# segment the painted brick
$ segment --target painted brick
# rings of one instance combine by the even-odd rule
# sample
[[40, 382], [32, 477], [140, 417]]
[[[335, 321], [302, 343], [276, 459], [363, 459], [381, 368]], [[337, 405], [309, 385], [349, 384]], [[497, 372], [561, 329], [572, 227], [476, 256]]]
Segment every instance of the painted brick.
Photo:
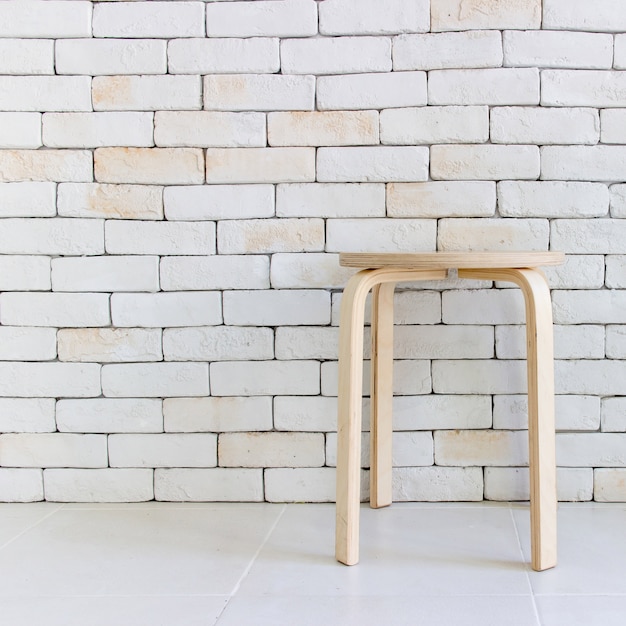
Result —
[[442, 316], [444, 324], [508, 324], [523, 323], [525, 318], [524, 300], [520, 291], [516, 290], [452, 290], [442, 293]]
[[2, 204], [0, 208], [0, 213], [3, 218], [10, 217], [51, 217], [57, 214], [55, 209], [57, 190], [56, 184], [49, 182], [15, 182], [13, 183], [0, 183], [0, 197], [2, 197]]
[[155, 40], [111, 39], [73, 39], [57, 41], [55, 47], [55, 68], [57, 74], [95, 75], [154, 74], [165, 74], [167, 69], [166, 48], [166, 42]]
[[517, 0], [502, 0], [497, 2], [482, 0], [433, 0], [431, 4], [431, 30], [436, 31], [486, 29], [535, 29], [540, 27], [542, 5], [540, 0], [530, 0], [522, 3]]
[[441, 250], [465, 250], [469, 249], [480, 250], [548, 250], [549, 224], [547, 220], [539, 219], [506, 219], [498, 218], [492, 219], [472, 220], [468, 218], [451, 218], [440, 221], [437, 248]]
[[626, 69], [626, 36], [622, 34], [615, 35], [614, 52], [614, 65], [615, 69]]
[[274, 426], [277, 431], [302, 431], [307, 432], [336, 431], [337, 425], [337, 399], [332, 397], [325, 397], [321, 396], [307, 397], [279, 396], [274, 399]]
[[279, 184], [276, 189], [276, 216], [283, 217], [385, 217], [385, 186], [381, 183], [336, 183], [296, 183], [294, 184]]
[[553, 292], [553, 301], [554, 319], [556, 323], [574, 324], [589, 323], [597, 323], [601, 324], [626, 322], [626, 291], [618, 290], [580, 291], [575, 290], [569, 291], [563, 290]]
[[91, 152], [84, 150], [0, 150], [0, 182], [14, 182], [27, 181], [82, 182], [91, 181], [93, 177], [93, 158]]
[[624, 6], [611, 0], [599, 0], [592, 5], [584, 0], [544, 0], [543, 28], [599, 31], [611, 32], [623, 30], [626, 26], [626, 11]]
[[0, 462], [3, 466], [16, 467], [67, 467], [90, 468], [107, 467], [106, 437], [102, 435], [84, 435], [53, 433], [37, 433], [35, 434], [6, 434], [0, 435]]
[[143, 294], [139, 293], [127, 294], [116, 293], [112, 295], [111, 301], [112, 319], [114, 325], [124, 327], [166, 327], [214, 325], [222, 323], [221, 308], [221, 298], [218, 292], [174, 292], [168, 293]]
[[626, 457], [624, 445], [626, 438], [626, 434], [608, 433], [562, 433], [557, 435], [556, 449], [557, 453], [557, 463], [562, 466], [579, 467], [626, 467]]
[[324, 110], [379, 109], [401, 107], [423, 106], [427, 104], [427, 90], [426, 73], [421, 71], [409, 72], [375, 73], [338, 76], [322, 76], [317, 79], [317, 109]]
[[538, 146], [492, 145], [435, 145], [430, 148], [431, 168], [431, 177], [436, 180], [525, 179], [535, 179], [539, 177], [540, 167], [540, 155]]
[[16, 256], [6, 255], [0, 256], [0, 291], [20, 291], [51, 290], [51, 262], [49, 257], [21, 255]]
[[235, 289], [266, 289], [269, 285], [269, 262], [266, 256], [222, 255], [218, 257], [174, 257], [161, 259], [161, 288], [165, 291], [190, 290]]
[[157, 468], [155, 472], [154, 484], [156, 500], [172, 501], [227, 502], [256, 502], [263, 501], [263, 469], [224, 468], [202, 469], [165, 469]]
[[[556, 430], [597, 431], [600, 426], [600, 397], [588, 395], [556, 395], [555, 400]], [[528, 404], [526, 395], [498, 395], [493, 398], [493, 428], [500, 429], [526, 430], [528, 426]]]
[[[42, 145], [41, 132], [41, 114], [28, 112], [2, 112], [0, 115], [0, 148], [9, 148], [13, 149], [28, 148], [37, 148]], [[3, 53], [0, 48], [0, 55]]]
[[612, 358], [617, 358], [626, 359], [626, 326], [608, 326], [606, 331], [607, 333], [606, 339], [607, 343], [606, 349], [607, 357]]
[[598, 144], [600, 127], [598, 111], [590, 109], [532, 108], [528, 107], [499, 107], [491, 110], [490, 134], [492, 142], [497, 143], [518, 144]]
[[111, 467], [214, 467], [217, 463], [217, 437], [213, 434], [183, 433], [185, 434], [113, 434], [108, 437], [109, 461]]
[[245, 39], [229, 38], [219, 39], [179, 39], [168, 42], [168, 61], [169, 73], [178, 74], [251, 73], [271, 73], [278, 72], [280, 68], [279, 39], [274, 38], [249, 38]]
[[110, 364], [102, 366], [102, 389], [105, 397], [181, 397], [193, 395], [208, 395], [209, 391], [208, 365], [204, 363], [144, 363], [142, 364]]
[[257, 328], [220, 326], [208, 328], [195, 328], [165, 329], [163, 339], [163, 349], [165, 360], [180, 361], [256, 360], [272, 359], [274, 355], [274, 338], [273, 331], [268, 328]]
[[163, 401], [163, 409], [165, 432], [219, 432], [242, 431], [263, 431], [272, 429], [272, 401], [270, 397], [259, 396], [255, 397], [168, 398]]
[[626, 185], [617, 184], [619, 185], [610, 185], [610, 202], [611, 216], [618, 218], [626, 217]]
[[[530, 497], [529, 473], [527, 468], [514, 468], [490, 467], [485, 469], [485, 499], [499, 501], [528, 501]], [[593, 469], [563, 468], [557, 468], [557, 499], [561, 501], [578, 502], [589, 501], [593, 499]]]
[[212, 395], [217, 396], [253, 396], [276, 395], [318, 395], [320, 391], [320, 364], [315, 361], [257, 361], [253, 362], [222, 362], [212, 363], [210, 372]]
[[204, 182], [204, 157], [201, 149], [189, 148], [115, 148], [98, 148], [95, 152], [94, 160], [96, 181], [108, 183], [170, 184], [197, 184]]
[[59, 431], [64, 432], [114, 433], [119, 432], [144, 433], [149, 432], [163, 432], [163, 417], [160, 400], [148, 399], [125, 399], [97, 398], [95, 399], [76, 399], [58, 400], [56, 408], [56, 419]]
[[56, 258], [52, 260], [52, 287], [54, 291], [85, 292], [142, 291], [157, 291], [159, 287], [159, 257], [109, 256], [87, 258], [83, 257], [72, 257]]
[[284, 1], [261, 0], [257, 1], [239, 2], [230, 4], [207, 4], [207, 35], [211, 37], [253, 37], [257, 36], [294, 37], [315, 35], [317, 31], [317, 11], [316, 4], [310, 0], [305, 2], [292, 0]]
[[603, 398], [601, 406], [601, 430], [604, 432], [626, 432], [626, 399], [622, 397], [617, 397], [613, 398]]
[[318, 468], [273, 468], [264, 470], [265, 500], [269, 502], [334, 502], [336, 489], [336, 474], [334, 469], [325, 467]]
[[607, 219], [578, 220], [573, 219], [561, 219], [552, 221], [551, 228], [551, 244], [554, 249], [575, 254], [587, 253], [614, 254], [626, 253], [626, 222]]
[[11, 37], [39, 38], [48, 37], [55, 38], [64, 37], [80, 37], [91, 36], [92, 3], [84, 1], [40, 1], [26, 3], [20, 0], [3, 2], [0, 6], [0, 37]]
[[440, 360], [432, 362], [433, 389], [435, 393], [454, 394], [499, 394], [526, 393], [526, 365], [524, 361], [486, 360]]
[[87, 255], [102, 254], [104, 250], [103, 225], [102, 221], [57, 218], [53, 219], [16, 219], [4, 219], [0, 233], [0, 250], [2, 254], [39, 254], [62, 255]]
[[91, 148], [105, 146], [125, 146], [140, 147], [153, 145], [153, 115], [149, 113], [119, 112], [101, 112], [97, 113], [46, 113], [43, 117], [43, 144], [49, 147], [72, 148]]
[[425, 359], [490, 358], [494, 356], [494, 341], [493, 328], [489, 326], [457, 326], [451, 325], [417, 326], [402, 325], [396, 328], [394, 334], [394, 357], [401, 359]]
[[[604, 358], [604, 343], [605, 335], [603, 326], [587, 325], [562, 326], [558, 325], [554, 327], [554, 355], [556, 359]], [[498, 326], [496, 330], [496, 349], [497, 357], [506, 359], [515, 358], [526, 358], [526, 331], [524, 326]]]
[[40, 40], [10, 39], [0, 39], [0, 73], [7, 75], [29, 75], [54, 74], [54, 42], [50, 40]]
[[270, 271], [271, 286], [276, 289], [310, 288], [318, 288], [337, 289], [343, 287], [349, 278], [355, 271], [351, 268], [344, 268], [339, 265], [339, 258], [338, 254], [318, 253], [277, 253], [272, 255]]
[[161, 345], [161, 329], [151, 329], [85, 328], [83, 329], [59, 329], [58, 334], [58, 344], [59, 360], [64, 361], [87, 362], [129, 362], [160, 361], [163, 357]]
[[32, 328], [22, 327], [0, 326], [0, 360], [15, 361], [44, 361], [54, 359], [56, 355], [56, 330], [51, 328]]
[[276, 329], [276, 358], [281, 360], [308, 359], [314, 359], [325, 360], [338, 358], [338, 328], [334, 327], [282, 327]]
[[379, 123], [377, 111], [353, 111], [349, 112], [335, 111], [333, 112], [277, 112], [268, 114], [268, 143], [272, 146], [311, 146], [374, 145], [378, 144], [379, 138]]
[[378, 34], [391, 34], [413, 32], [425, 32], [429, 30], [430, 20], [429, 5], [426, 0], [409, 1], [403, 0], [389, 0], [383, 5], [376, 0], [361, 0], [356, 12], [354, 4], [349, 0], [327, 0], [319, 6], [319, 23], [320, 33], [326, 35], [332, 35], [353, 34], [357, 35]]
[[0, 398], [0, 432], [52, 432], [56, 430], [55, 419], [55, 400], [51, 398]]
[[320, 433], [228, 433], [220, 435], [218, 453], [220, 466], [225, 467], [318, 467], [323, 465], [325, 457], [324, 448], [324, 436]]
[[100, 376], [101, 366], [97, 364], [51, 363], [29, 363], [8, 362], [0, 364], [0, 396], [5, 397], [29, 398], [72, 397], [95, 397], [101, 395]]
[[486, 142], [489, 137], [489, 112], [487, 107], [423, 107], [419, 108], [393, 109], [383, 111], [380, 118], [381, 134], [381, 144], [403, 145], [447, 143], [479, 143]]
[[392, 67], [391, 52], [391, 40], [386, 37], [324, 37], [307, 39], [289, 39], [281, 41], [281, 70], [283, 74], [349, 74], [371, 72], [390, 72]]
[[98, 293], [17, 293], [5, 293], [0, 296], [0, 303], [2, 307], [0, 318], [3, 324], [20, 326], [87, 327], [106, 326], [110, 324], [109, 305], [109, 295]]
[[323, 219], [302, 218], [298, 219], [286, 219], [236, 220], [221, 221], [218, 225], [217, 236], [217, 245], [220, 254], [249, 254], [260, 253], [321, 251], [324, 247], [325, 231]]
[[257, 326], [312, 325], [327, 325], [330, 320], [330, 293], [320, 290], [304, 290], [297, 290], [228, 291], [223, 293], [224, 320], [225, 324], [244, 326], [248, 325]]
[[541, 105], [546, 106], [578, 106], [601, 107], [621, 107], [626, 93], [626, 73], [622, 72], [582, 70], [544, 70], [541, 74]]
[[393, 55], [393, 62], [394, 70], [426, 70], [501, 67], [503, 58], [502, 41], [501, 33], [490, 31], [473, 31], [457, 33], [432, 33], [420, 35], [406, 35], [398, 37], [394, 40]]
[[154, 138], [156, 146], [175, 147], [264, 147], [266, 143], [266, 125], [265, 116], [261, 113], [238, 113], [201, 111], [183, 112], [170, 112], [160, 111], [155, 114]]
[[437, 465], [450, 466], [520, 466], [528, 464], [528, 439], [526, 433], [522, 431], [456, 431], [438, 431], [434, 432], [435, 442], [435, 460]]
[[626, 472], [622, 469], [606, 469], [598, 468], [594, 470], [594, 499], [599, 502], [623, 502], [626, 498]]
[[391, 183], [387, 185], [387, 214], [391, 217], [416, 217], [429, 218], [452, 217], [490, 217], [494, 215], [496, 206], [496, 196], [495, 183], [487, 181], [470, 181], [464, 182], [446, 181], [419, 183]]
[[311, 76], [259, 74], [238, 74], [228, 75], [208, 75], [204, 79], [204, 108], [209, 110], [244, 111], [312, 110], [314, 106], [315, 92], [315, 77]]
[[92, 111], [91, 100], [91, 78], [84, 76], [71, 77], [65, 76], [0, 76], [0, 111]]
[[453, 500], [462, 501], [479, 501], [483, 499], [483, 473], [481, 468], [473, 467], [434, 467], [395, 468], [392, 477], [392, 488], [393, 500], [399, 502], [407, 501], [448, 502]]
[[35, 502], [43, 500], [44, 496], [42, 473], [40, 469], [28, 469], [0, 468], [0, 502]]
[[260, 183], [303, 182], [315, 180], [315, 148], [275, 148], [215, 148], [206, 150], [206, 179], [208, 183]]
[[382, 146], [380, 147], [359, 147], [319, 148], [317, 152], [317, 180], [321, 182], [385, 182], [389, 181], [400, 182], [422, 181], [428, 179], [428, 149], [422, 147], [404, 146], [400, 147]]
[[504, 57], [504, 65], [516, 67], [540, 67], [586, 69], [611, 69], [613, 62], [613, 38], [609, 35], [575, 32], [541, 31], [505, 31], [503, 35]]
[[201, 109], [201, 78], [197, 76], [180, 76], [174, 75], [154, 76], [150, 75], [140, 76], [135, 76], [115, 75], [117, 76], [98, 76], [94, 78], [92, 87], [93, 109], [97, 111], [142, 111], [165, 110], [188, 110]]
[[166, 187], [163, 196], [165, 207], [165, 214], [168, 220], [201, 220], [240, 219], [270, 217], [274, 215], [274, 186], [270, 184], [261, 185], [226, 185]]
[[498, 206], [500, 215], [504, 217], [541, 217], [545, 218], [572, 217], [601, 217], [607, 215], [609, 203], [609, 192], [607, 186], [599, 183], [552, 181], [531, 182], [503, 181], [497, 184]]
[[567, 255], [564, 265], [543, 268], [543, 271], [547, 278], [550, 286], [554, 289], [600, 289], [604, 284], [604, 277], [605, 271], [603, 255]]
[[626, 143], [626, 117], [623, 110], [615, 109], [605, 109], [600, 112], [601, 126], [601, 139], [602, 143], [621, 144]]
[[[435, 250], [436, 222], [432, 220], [413, 220], [405, 219], [401, 220], [379, 219], [362, 220], [346, 219], [334, 219], [327, 222], [327, 240], [326, 247], [327, 251], [336, 252], [342, 251], [347, 252], [363, 251], [396, 252], [402, 251], [411, 252], [418, 250]], [[355, 241], [355, 233], [359, 234]]]
[[626, 255], [606, 256], [606, 286], [610, 288], [626, 288]]
[[148, 469], [48, 469], [44, 471], [44, 481], [46, 500], [54, 502], [144, 502], [154, 499], [153, 480], [153, 471]]
[[539, 86], [539, 71], [534, 68], [498, 68], [488, 69], [435, 70], [429, 73], [428, 86], [428, 104], [435, 105], [534, 105], [539, 104], [540, 95]]
[[94, 8], [93, 21], [94, 37], [123, 37], [132, 38], [155, 37], [167, 38], [204, 36], [204, 4], [200, 2], [122, 2], [97, 4]]
[[[565, 393], [582, 394], [591, 394], [611, 396], [622, 393], [624, 376], [626, 376], [626, 362], [615, 360], [584, 360], [577, 361], [555, 361], [555, 370], [556, 392], [561, 394]], [[583, 466], [588, 465], [584, 461]], [[600, 301], [599, 306], [603, 305]]]
[[[393, 391], [395, 395], [412, 396], [426, 394], [430, 394], [432, 390], [430, 368], [430, 361], [422, 360], [395, 360], [394, 365], [394, 372]], [[322, 362], [321, 375], [322, 396], [337, 396], [338, 388], [338, 365], [337, 361]], [[368, 397], [370, 386], [370, 361], [364, 361], [363, 378], [363, 395]]]

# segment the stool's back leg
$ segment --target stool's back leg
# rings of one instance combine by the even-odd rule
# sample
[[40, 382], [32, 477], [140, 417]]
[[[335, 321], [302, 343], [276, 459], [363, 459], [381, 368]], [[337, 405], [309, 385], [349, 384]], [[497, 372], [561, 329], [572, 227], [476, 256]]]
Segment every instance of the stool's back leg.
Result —
[[392, 503], [392, 430], [393, 376], [393, 302], [395, 283], [378, 284], [373, 290], [371, 331], [372, 335], [371, 378], [370, 440], [370, 507], [375, 508], [385, 507]]

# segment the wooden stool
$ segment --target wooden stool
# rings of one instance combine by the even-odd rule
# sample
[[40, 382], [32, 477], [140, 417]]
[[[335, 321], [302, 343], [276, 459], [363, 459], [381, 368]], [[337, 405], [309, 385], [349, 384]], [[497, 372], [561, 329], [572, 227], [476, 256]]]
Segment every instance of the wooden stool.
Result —
[[521, 288], [525, 299], [527, 343], [531, 539], [533, 569], [539, 571], [556, 566], [556, 483], [552, 309], [549, 288], [542, 272], [536, 267], [563, 264], [565, 255], [559, 252], [434, 252], [413, 254], [389, 253], [341, 253], [340, 265], [362, 269], [347, 282], [341, 305], [339, 352], [338, 426], [336, 516], [336, 559], [347, 565], [357, 564], [359, 557], [359, 528], [364, 307], [367, 294], [372, 289], [371, 419], [370, 506], [377, 509], [392, 503], [392, 426], [393, 296], [396, 282], [445, 279], [449, 269], [456, 268], [460, 278], [506, 281], [513, 282]]

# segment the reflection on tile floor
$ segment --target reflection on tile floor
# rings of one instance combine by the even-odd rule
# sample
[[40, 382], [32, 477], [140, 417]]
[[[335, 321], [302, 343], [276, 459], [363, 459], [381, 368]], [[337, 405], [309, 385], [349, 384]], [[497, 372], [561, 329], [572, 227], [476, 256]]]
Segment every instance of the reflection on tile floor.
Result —
[[485, 503], [461, 504], [398, 504], [376, 511], [363, 506], [361, 517], [361, 563], [349, 568], [334, 561], [334, 505], [306, 504], [182, 504], [164, 503], [89, 505], [28, 504], [0, 504], [0, 626], [253, 626], [416, 625], [439, 626], [564, 626], [623, 625], [626, 621], [626, 504], [561, 504], [559, 512], [559, 566], [543, 573], [531, 572], [529, 565], [529, 518], [527, 506]]

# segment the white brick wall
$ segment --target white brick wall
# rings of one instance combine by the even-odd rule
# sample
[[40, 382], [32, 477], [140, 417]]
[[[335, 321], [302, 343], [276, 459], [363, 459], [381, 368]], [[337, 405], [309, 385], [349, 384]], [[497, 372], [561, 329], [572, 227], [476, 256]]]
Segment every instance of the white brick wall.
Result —
[[[624, 441], [626, 427], [626, 5], [615, 0], [312, 0], [168, 1], [6, 0], [0, 3], [0, 501], [330, 501], [334, 500], [339, 315], [343, 287], [356, 270], [338, 265], [341, 251], [563, 250], [565, 265], [547, 268], [555, 321], [559, 499], [626, 501]], [[450, 280], [402, 283], [395, 296], [394, 497], [399, 500], [515, 500], [528, 498], [524, 299], [511, 282], [460, 281], [452, 271]], [[369, 430], [369, 328], [365, 328], [364, 431]], [[362, 497], [369, 497], [364, 469]]]

